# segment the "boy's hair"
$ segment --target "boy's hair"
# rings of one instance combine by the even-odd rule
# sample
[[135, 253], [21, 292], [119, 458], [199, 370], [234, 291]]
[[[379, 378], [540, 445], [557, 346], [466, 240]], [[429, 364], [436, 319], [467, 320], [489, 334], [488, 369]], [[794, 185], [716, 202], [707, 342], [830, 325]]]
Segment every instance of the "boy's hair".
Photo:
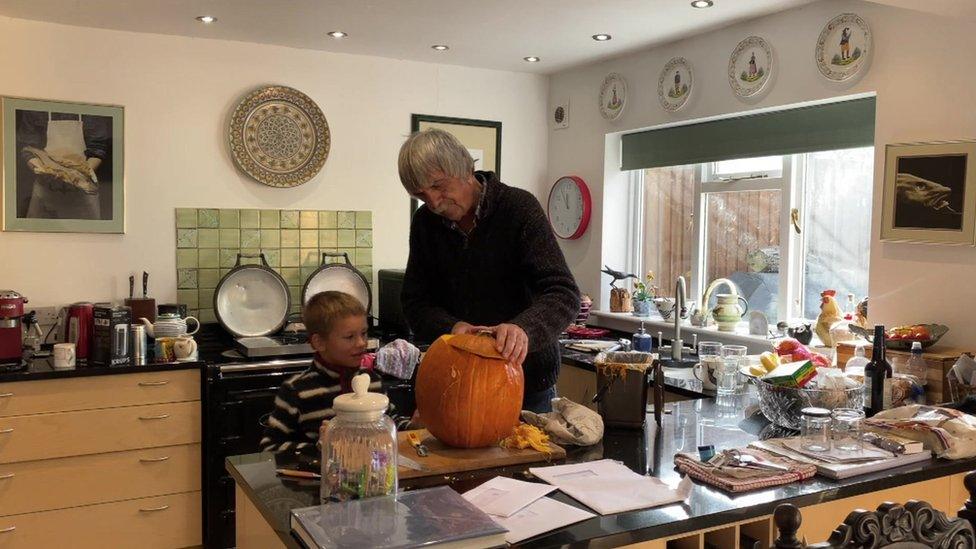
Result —
[[347, 293], [336, 291], [324, 291], [313, 296], [305, 306], [303, 312], [303, 320], [309, 334], [317, 334], [323, 337], [327, 337], [337, 320], [351, 316], [366, 316], [366, 309], [358, 299]]

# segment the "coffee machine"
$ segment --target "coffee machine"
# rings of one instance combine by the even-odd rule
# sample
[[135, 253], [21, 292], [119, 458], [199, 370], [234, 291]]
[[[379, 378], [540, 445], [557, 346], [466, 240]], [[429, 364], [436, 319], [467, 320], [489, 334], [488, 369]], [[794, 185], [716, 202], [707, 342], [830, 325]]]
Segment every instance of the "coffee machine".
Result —
[[28, 300], [16, 291], [10, 290], [0, 290], [0, 365], [20, 364], [23, 352], [23, 331], [22, 318], [24, 314], [24, 305]]

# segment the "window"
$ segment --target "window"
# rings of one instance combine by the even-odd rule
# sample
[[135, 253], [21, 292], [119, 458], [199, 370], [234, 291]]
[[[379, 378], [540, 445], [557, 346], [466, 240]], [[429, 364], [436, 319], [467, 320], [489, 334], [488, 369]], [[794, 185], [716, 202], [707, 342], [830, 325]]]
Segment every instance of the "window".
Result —
[[870, 240], [870, 217], [873, 174], [873, 147], [712, 162], [703, 164], [646, 169], [640, 172], [642, 196], [636, 213], [644, 230], [640, 272], [651, 270], [658, 274], [659, 285], [667, 292], [679, 274], [688, 279], [693, 295], [700, 297], [709, 282], [723, 277], [735, 283], [751, 309], [763, 311], [771, 322], [791, 318], [815, 319], [819, 312], [821, 290], [836, 289], [839, 303], [845, 307], [848, 293], [859, 299], [867, 294], [867, 262]]

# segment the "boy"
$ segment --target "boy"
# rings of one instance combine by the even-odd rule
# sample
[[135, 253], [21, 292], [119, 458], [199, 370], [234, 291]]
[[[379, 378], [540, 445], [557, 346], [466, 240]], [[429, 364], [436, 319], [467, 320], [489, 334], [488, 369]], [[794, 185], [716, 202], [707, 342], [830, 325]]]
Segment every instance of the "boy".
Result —
[[[280, 452], [299, 449], [316, 444], [322, 422], [333, 417], [332, 403], [335, 396], [351, 391], [351, 378], [365, 370], [360, 367], [367, 348], [367, 318], [365, 309], [359, 300], [348, 294], [336, 291], [326, 291], [315, 295], [306, 305], [303, 312], [304, 323], [310, 336], [310, 344], [316, 352], [312, 364], [307, 370], [283, 383], [275, 400], [275, 407], [270, 417], [260, 444], [262, 451]], [[372, 391], [379, 391], [382, 387], [378, 377], [373, 375], [374, 380], [368, 388]], [[393, 409], [387, 412], [393, 416]]]

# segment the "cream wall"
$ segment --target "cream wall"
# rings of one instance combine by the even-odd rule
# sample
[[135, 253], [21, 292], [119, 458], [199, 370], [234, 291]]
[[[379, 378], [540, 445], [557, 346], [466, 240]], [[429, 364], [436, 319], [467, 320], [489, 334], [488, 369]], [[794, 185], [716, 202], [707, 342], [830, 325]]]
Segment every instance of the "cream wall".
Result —
[[[589, 182], [596, 211], [589, 231], [578, 241], [562, 243], [569, 263], [583, 290], [598, 296], [610, 280], [598, 273], [604, 261], [620, 260], [620, 254], [601, 242], [605, 234], [621, 234], [620, 200], [605, 201], [604, 184], [616, 185], [615, 156], [605, 153], [609, 133], [861, 93], [877, 92], [876, 153], [874, 212], [880, 211], [882, 169], [885, 143], [976, 138], [976, 110], [972, 107], [976, 84], [976, 40], [972, 22], [849, 0], [826, 0], [625, 57], [552, 75], [550, 83], [550, 104], [570, 100], [570, 128], [550, 131], [548, 183], [563, 174], [577, 174]], [[879, 239], [880, 217], [873, 215], [870, 266], [870, 317], [885, 324], [943, 322], [952, 328], [944, 342], [976, 349], [976, 327], [970, 306], [976, 302], [976, 252], [975, 248], [883, 243]], [[851, 10], [868, 19], [874, 34], [876, 51], [866, 74], [854, 83], [834, 84], [821, 77], [813, 60], [815, 42], [823, 25], [833, 16]], [[762, 36], [771, 42], [778, 66], [769, 93], [757, 101], [738, 100], [731, 92], [726, 75], [728, 56], [738, 41], [753, 33]], [[657, 104], [657, 81], [660, 70], [670, 57], [685, 56], [693, 65], [697, 84], [691, 100], [679, 114], [668, 114]], [[603, 77], [614, 70], [628, 80], [629, 96], [625, 113], [617, 123], [604, 122], [597, 109], [597, 98]]]
[[[502, 174], [504, 181], [534, 190], [544, 187], [548, 135], [544, 125], [549, 80], [543, 76], [241, 43], [90, 29], [0, 18], [0, 95], [125, 105], [126, 121], [126, 235], [0, 233], [0, 288], [13, 288], [28, 296], [35, 307], [82, 300], [121, 299], [127, 292], [127, 277], [133, 270], [151, 272], [151, 293], [161, 301], [176, 300], [174, 207], [239, 207], [373, 210], [375, 269], [402, 267], [407, 259], [408, 199], [399, 184], [395, 164], [398, 147], [409, 131], [411, 112], [503, 121]], [[244, 93], [267, 83], [296, 87], [317, 102], [331, 124], [332, 148], [323, 171], [308, 183], [293, 189], [273, 189], [256, 183], [239, 174], [229, 156], [225, 135], [228, 115]]]

